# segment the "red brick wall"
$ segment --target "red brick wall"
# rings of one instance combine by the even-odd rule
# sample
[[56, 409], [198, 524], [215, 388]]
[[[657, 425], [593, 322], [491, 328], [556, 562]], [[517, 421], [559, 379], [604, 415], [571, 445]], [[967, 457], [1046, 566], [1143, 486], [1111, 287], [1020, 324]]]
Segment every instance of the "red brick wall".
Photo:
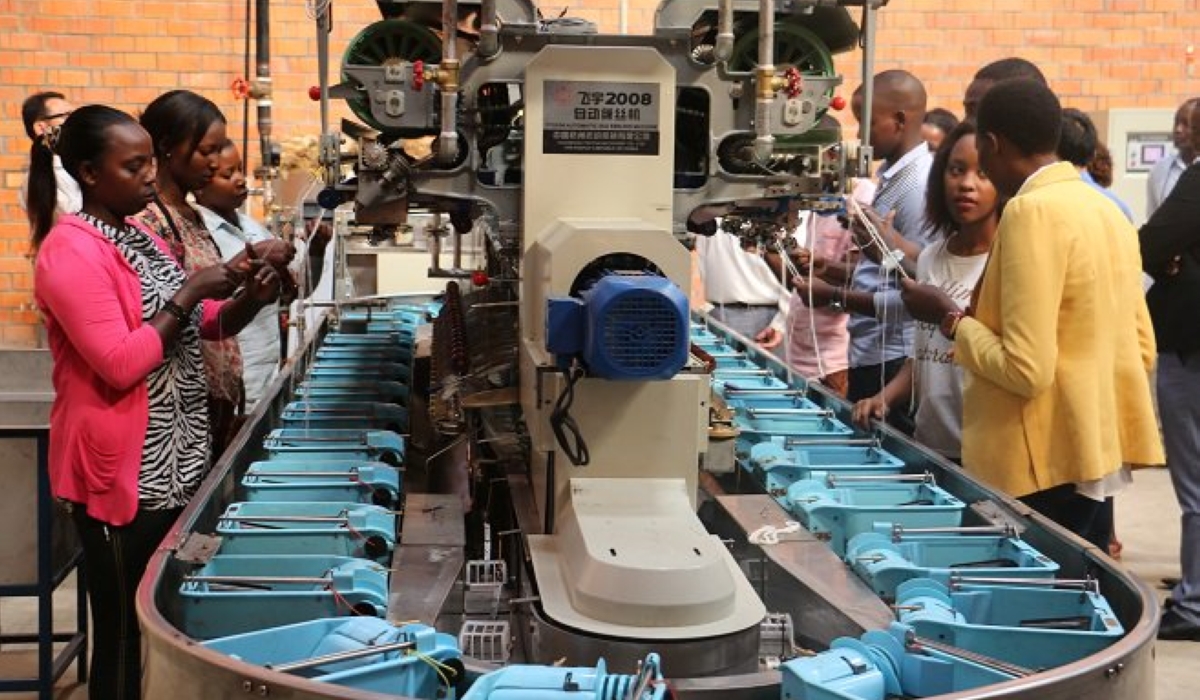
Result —
[[[36, 343], [38, 319], [31, 307], [27, 228], [17, 193], [26, 165], [29, 145], [20, 123], [20, 103], [29, 93], [58, 88], [78, 104], [100, 102], [135, 112], [162, 91], [183, 86], [212, 98], [229, 116], [231, 136], [240, 140], [243, 110], [228, 88], [234, 78], [243, 74], [243, 0], [0, 0], [0, 102], [5, 110], [0, 125], [0, 345], [28, 346]], [[977, 0], [969, 4], [948, 0], [895, 0], [880, 15], [877, 67], [905, 67], [927, 82], [931, 105], [961, 111], [961, 93], [976, 68], [1000, 56], [1021, 55], [1040, 64], [1065, 103], [1089, 111], [1112, 107], [1173, 106], [1182, 98], [1200, 93], [1184, 51], [1189, 43], [1200, 43], [1200, 0]], [[318, 111], [305, 93], [316, 80], [315, 29], [301, 0], [272, 2], [272, 72], [275, 78], [276, 140], [318, 132]], [[379, 15], [373, 0], [334, 0], [335, 28], [331, 39], [334, 80], [346, 42]], [[619, 0], [560, 0], [540, 3], [552, 15], [570, 3], [572, 15], [595, 20], [604, 31], [617, 31]], [[628, 26], [633, 33], [649, 32], [657, 0], [629, 0]], [[859, 56], [851, 53], [839, 59], [848, 94], [859, 82]], [[251, 165], [259, 161], [252, 145]]]

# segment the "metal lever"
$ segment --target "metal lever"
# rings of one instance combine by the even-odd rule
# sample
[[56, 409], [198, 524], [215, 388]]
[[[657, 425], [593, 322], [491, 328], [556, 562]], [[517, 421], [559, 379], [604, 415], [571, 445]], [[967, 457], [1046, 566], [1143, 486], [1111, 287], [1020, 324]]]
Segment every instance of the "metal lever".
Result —
[[812, 438], [790, 437], [785, 439], [785, 447], [802, 446], [860, 446], [878, 448], [880, 442], [875, 438]]
[[819, 408], [770, 408], [742, 407], [750, 417], [769, 416], [799, 416], [830, 417], [834, 415], [831, 410]]
[[933, 641], [913, 635], [906, 640], [906, 647], [911, 650], [929, 649], [999, 671], [1017, 678], [1022, 678], [1034, 675], [1037, 671], [988, 656], [953, 646]]
[[793, 396], [805, 396], [805, 390], [769, 388], [758, 389], [740, 388], [727, 385], [723, 393], [726, 397], [741, 396], [778, 396], [782, 397]]
[[1099, 594], [1099, 581], [1091, 578], [1079, 579], [1050, 579], [1003, 577], [973, 577], [954, 574], [948, 579], [952, 588], [962, 584], [1001, 585], [1028, 586], [1054, 588], [1077, 589]]
[[266, 471], [248, 470], [243, 477], [253, 477], [265, 479], [277, 477], [294, 478], [321, 478], [325, 479], [336, 478], [344, 478], [350, 481], [357, 481], [358, 477], [358, 473], [356, 469], [347, 471], [315, 471], [311, 472], [297, 471]]
[[954, 534], [973, 535], [997, 535], [1016, 538], [1017, 534], [1015, 530], [1011, 525], [999, 526], [974, 526], [952, 527], [907, 528], [901, 524], [893, 524], [891, 536], [893, 542], [898, 542], [908, 535]]
[[934, 476], [930, 471], [922, 474], [895, 474], [873, 475], [838, 475], [831, 472], [826, 475], [826, 484], [831, 487], [843, 482], [870, 483], [927, 483], [932, 484], [936, 483]]
[[368, 647], [360, 649], [338, 652], [301, 661], [275, 665], [269, 664], [265, 665], [266, 668], [280, 672], [287, 673], [303, 670], [329, 663], [366, 657], [389, 652], [405, 650], [415, 648], [416, 644], [412, 641], [407, 641]]
[[219, 520], [223, 521], [242, 522], [265, 522], [322, 523], [331, 522], [348, 523], [348, 518], [344, 516], [282, 516], [284, 515], [272, 516], [268, 515], [262, 516], [257, 516], [230, 515], [222, 516]]

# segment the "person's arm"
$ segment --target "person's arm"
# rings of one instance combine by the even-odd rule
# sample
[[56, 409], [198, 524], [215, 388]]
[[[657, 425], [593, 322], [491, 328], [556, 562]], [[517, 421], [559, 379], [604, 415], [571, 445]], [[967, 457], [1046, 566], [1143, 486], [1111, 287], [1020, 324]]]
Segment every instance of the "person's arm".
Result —
[[1070, 253], [1063, 241], [1047, 240], [1063, 222], [1055, 221], [1049, 212], [1027, 211], [1011, 204], [1000, 227], [990, 263], [1001, 276], [1000, 305], [1002, 337], [977, 320], [966, 316], [957, 326], [955, 348], [956, 358], [963, 367], [1014, 394], [1027, 398], [1033, 398], [1047, 389], [1053, 382], [1058, 353], [1057, 338], [1058, 322]]
[[1200, 165], [1193, 165], [1182, 174], [1171, 192], [1140, 230], [1139, 235], [1143, 269], [1152, 276], [1157, 278], [1165, 275], [1173, 258], [1200, 244]]
[[854, 424], [863, 429], [869, 429], [872, 420], [882, 420], [886, 418], [888, 413], [892, 407], [907, 401], [911, 395], [913, 388], [913, 360], [909, 357], [893, 378], [884, 387], [879, 393], [867, 399], [861, 400], [854, 405], [852, 414]]
[[278, 274], [273, 266], [260, 261], [247, 273], [246, 282], [241, 293], [228, 300], [221, 302], [206, 302], [202, 311], [201, 337], [207, 340], [220, 340], [237, 334], [250, 323], [261, 309], [278, 297], [280, 282]]
[[35, 288], [40, 305], [63, 330], [74, 349], [107, 385], [119, 391], [130, 390], [163, 361], [165, 344], [160, 329], [152, 325], [139, 325], [131, 330], [116, 291], [117, 281], [104, 266], [96, 248], [75, 242], [57, 242], [52, 240], [39, 251], [35, 276]]

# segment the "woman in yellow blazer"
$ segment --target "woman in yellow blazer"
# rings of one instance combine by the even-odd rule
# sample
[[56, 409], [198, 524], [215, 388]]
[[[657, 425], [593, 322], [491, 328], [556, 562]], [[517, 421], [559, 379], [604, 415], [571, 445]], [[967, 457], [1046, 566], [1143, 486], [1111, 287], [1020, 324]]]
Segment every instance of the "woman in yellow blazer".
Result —
[[1115, 490], [1122, 463], [1155, 464], [1164, 461], [1147, 378], [1155, 357], [1153, 334], [1143, 295], [1137, 233], [1116, 206], [1083, 181], [1072, 164], [1059, 162], [1055, 154], [1061, 118], [1059, 101], [1045, 85], [1019, 79], [996, 84], [980, 103], [977, 145], [981, 164], [999, 191], [1012, 196], [1002, 216], [991, 256], [968, 317], [935, 289], [906, 284], [905, 301], [915, 318], [940, 325], [943, 333], [954, 339], [956, 360], [967, 370], [964, 390], [963, 467], [988, 484], [1020, 499], [1093, 543], [1106, 541], [1109, 534], [1091, 531], [1102, 500]]

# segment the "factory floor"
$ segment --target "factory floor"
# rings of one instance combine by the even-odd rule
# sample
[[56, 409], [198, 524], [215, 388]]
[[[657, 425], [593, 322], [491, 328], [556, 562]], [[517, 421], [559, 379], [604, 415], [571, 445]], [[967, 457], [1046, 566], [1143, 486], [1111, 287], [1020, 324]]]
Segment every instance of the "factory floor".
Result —
[[[1164, 597], [1166, 592], [1160, 586], [1160, 577], [1178, 575], [1179, 513], [1166, 469], [1150, 469], [1136, 472], [1133, 487], [1117, 499], [1117, 529], [1124, 546], [1121, 562]], [[1181, 700], [1194, 696], [1194, 688], [1200, 686], [1200, 664], [1196, 663], [1200, 649], [1200, 642], [1159, 642], [1157, 648], [1157, 700]], [[33, 599], [0, 599], [0, 633], [15, 633], [35, 630], [36, 611]], [[35, 655], [30, 646], [8, 645], [0, 648], [0, 680], [27, 676], [35, 672]], [[74, 596], [73, 581], [68, 580], [56, 596], [56, 629], [71, 630], [74, 616]], [[75, 683], [75, 670], [72, 666], [59, 681], [55, 700], [86, 700], [86, 688]], [[0, 693], [0, 700], [37, 700], [37, 693]]]

